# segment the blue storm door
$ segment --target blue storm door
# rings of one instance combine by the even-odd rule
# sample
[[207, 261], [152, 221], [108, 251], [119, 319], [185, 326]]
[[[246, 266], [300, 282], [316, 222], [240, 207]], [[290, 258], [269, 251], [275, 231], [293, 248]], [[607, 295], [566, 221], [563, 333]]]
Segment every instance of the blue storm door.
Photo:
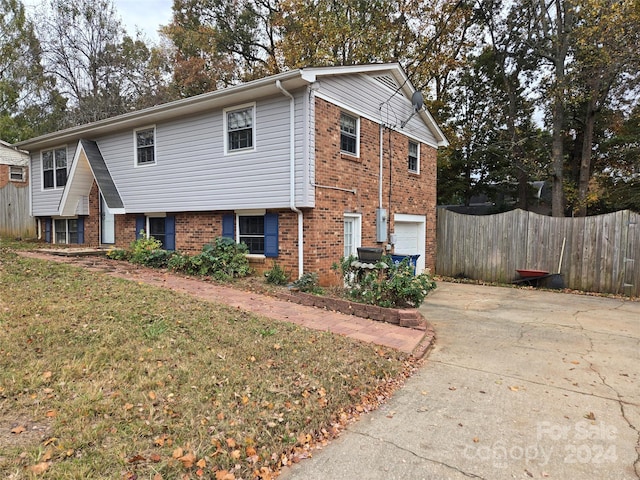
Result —
[[101, 211], [101, 244], [115, 244], [115, 221], [114, 214], [110, 212], [103, 197], [101, 196], [101, 205], [100, 203]]

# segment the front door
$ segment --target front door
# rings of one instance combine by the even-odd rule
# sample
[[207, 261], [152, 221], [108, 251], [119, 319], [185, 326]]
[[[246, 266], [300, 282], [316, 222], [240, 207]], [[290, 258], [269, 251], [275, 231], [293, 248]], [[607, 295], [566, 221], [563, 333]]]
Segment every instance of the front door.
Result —
[[105, 202], [101, 194], [101, 244], [111, 244], [115, 243], [115, 219], [113, 213], [111, 213]]

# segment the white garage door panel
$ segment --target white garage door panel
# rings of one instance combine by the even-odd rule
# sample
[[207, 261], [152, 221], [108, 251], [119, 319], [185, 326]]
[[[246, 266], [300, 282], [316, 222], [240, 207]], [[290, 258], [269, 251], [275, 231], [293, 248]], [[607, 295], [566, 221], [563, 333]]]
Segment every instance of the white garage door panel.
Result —
[[419, 254], [421, 251], [419, 240], [419, 224], [413, 223], [396, 223], [395, 226], [396, 241], [394, 251], [396, 254], [403, 255], [412, 255]]
[[425, 231], [426, 219], [420, 216], [396, 214], [394, 224], [395, 243], [394, 246], [394, 254], [401, 255], [419, 255], [416, 267], [417, 274], [423, 272], [425, 268]]

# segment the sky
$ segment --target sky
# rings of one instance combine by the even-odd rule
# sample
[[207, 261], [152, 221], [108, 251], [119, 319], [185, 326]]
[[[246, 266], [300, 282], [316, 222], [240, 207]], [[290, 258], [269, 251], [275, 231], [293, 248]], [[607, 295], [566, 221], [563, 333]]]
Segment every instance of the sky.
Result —
[[166, 25], [171, 21], [173, 0], [113, 0], [116, 7], [126, 29], [129, 34], [134, 35], [137, 26], [149, 40], [157, 43], [159, 38], [157, 31], [160, 25]]
[[[153, 43], [158, 43], [159, 39], [157, 31], [160, 25], [166, 25], [171, 21], [173, 0], [112, 0], [125, 28], [130, 35], [134, 35], [136, 27], [143, 32], [144, 36]], [[28, 12], [33, 14], [35, 7], [47, 2], [45, 0], [22, 0]]]

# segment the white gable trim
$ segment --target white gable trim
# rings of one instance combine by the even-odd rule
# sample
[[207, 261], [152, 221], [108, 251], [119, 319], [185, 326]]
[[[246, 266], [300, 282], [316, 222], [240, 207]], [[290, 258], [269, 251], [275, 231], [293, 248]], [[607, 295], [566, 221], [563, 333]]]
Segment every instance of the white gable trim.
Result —
[[[90, 168], [83, 146], [79, 141], [76, 150], [63, 192], [58, 208], [58, 214], [65, 217], [72, 216], [77, 214], [77, 208], [82, 195], [77, 194], [84, 185], [81, 184], [77, 186], [75, 180], [80, 162], [80, 158], [84, 160], [81, 169], [81, 174], [89, 173], [93, 180], [93, 173]], [[90, 191], [91, 185], [88, 186]], [[88, 191], [85, 196], [88, 196]]]

